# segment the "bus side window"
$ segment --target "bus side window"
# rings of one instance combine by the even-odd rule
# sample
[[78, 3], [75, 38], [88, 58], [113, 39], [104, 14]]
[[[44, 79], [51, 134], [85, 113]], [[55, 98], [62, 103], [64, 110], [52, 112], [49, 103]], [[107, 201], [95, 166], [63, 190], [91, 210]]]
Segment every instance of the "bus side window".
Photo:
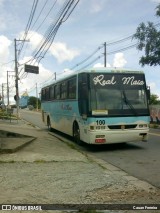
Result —
[[61, 82], [60, 88], [61, 86], [60, 92], [62, 93], [60, 95], [61, 99], [66, 99], [67, 97], [67, 83], [65, 80], [62, 84]]
[[45, 92], [43, 88], [41, 92], [41, 100], [44, 101], [44, 96]]
[[68, 98], [71, 99], [76, 99], [76, 78], [73, 78], [69, 80], [68, 83]]
[[58, 84], [56, 85], [55, 86], [54, 90], [55, 94], [55, 99], [60, 99], [60, 85]]
[[88, 110], [88, 77], [86, 73], [83, 73], [79, 75], [78, 84], [78, 97], [79, 95], [78, 99], [79, 109], [81, 115], [86, 114], [87, 114]]
[[49, 88], [48, 86], [45, 90], [45, 100], [48, 101], [49, 99]]
[[51, 86], [50, 89], [50, 100], [53, 100], [54, 98], [54, 86]]

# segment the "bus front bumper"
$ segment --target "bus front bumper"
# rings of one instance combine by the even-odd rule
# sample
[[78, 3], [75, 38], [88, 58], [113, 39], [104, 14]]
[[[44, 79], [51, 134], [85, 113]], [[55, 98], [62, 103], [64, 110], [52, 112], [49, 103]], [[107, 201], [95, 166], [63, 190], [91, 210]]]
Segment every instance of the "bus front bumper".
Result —
[[149, 129], [147, 128], [148, 129], [138, 130], [140, 129], [124, 130], [119, 130], [113, 131], [115, 130], [100, 131], [102, 132], [94, 131], [89, 131], [89, 139], [88, 143], [93, 144], [104, 144], [121, 143], [131, 142], [140, 141], [147, 141], [148, 139], [148, 135]]

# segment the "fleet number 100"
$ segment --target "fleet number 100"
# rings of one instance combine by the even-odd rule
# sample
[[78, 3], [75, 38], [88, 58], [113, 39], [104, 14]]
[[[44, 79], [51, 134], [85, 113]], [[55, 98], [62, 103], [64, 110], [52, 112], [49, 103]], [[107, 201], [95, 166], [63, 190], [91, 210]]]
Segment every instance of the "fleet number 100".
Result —
[[96, 121], [97, 125], [105, 125], [105, 120], [98, 120]]

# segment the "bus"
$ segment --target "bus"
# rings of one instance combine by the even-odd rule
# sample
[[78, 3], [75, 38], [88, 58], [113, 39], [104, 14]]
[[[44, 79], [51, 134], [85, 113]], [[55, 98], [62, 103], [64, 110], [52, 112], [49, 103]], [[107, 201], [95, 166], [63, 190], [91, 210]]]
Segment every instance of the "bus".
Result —
[[98, 68], [94, 68], [92, 69], [75, 72], [49, 85], [41, 89], [41, 96], [42, 118], [49, 129], [54, 129], [74, 137], [75, 142], [79, 144], [83, 144], [83, 142], [90, 144], [103, 144], [122, 143], [138, 141], [147, 141], [148, 135], [150, 118], [148, 102], [149, 98], [149, 91], [146, 85], [145, 76], [143, 71], [135, 71], [118, 69]]

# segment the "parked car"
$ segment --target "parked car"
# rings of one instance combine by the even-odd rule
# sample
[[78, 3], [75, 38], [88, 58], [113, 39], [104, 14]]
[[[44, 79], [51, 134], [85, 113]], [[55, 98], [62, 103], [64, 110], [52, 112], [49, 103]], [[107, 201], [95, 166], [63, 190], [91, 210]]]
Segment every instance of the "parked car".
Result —
[[6, 109], [6, 108], [4, 104], [0, 103], [0, 109]]
[[28, 105], [28, 109], [31, 110], [35, 109], [34, 108], [33, 105]]

